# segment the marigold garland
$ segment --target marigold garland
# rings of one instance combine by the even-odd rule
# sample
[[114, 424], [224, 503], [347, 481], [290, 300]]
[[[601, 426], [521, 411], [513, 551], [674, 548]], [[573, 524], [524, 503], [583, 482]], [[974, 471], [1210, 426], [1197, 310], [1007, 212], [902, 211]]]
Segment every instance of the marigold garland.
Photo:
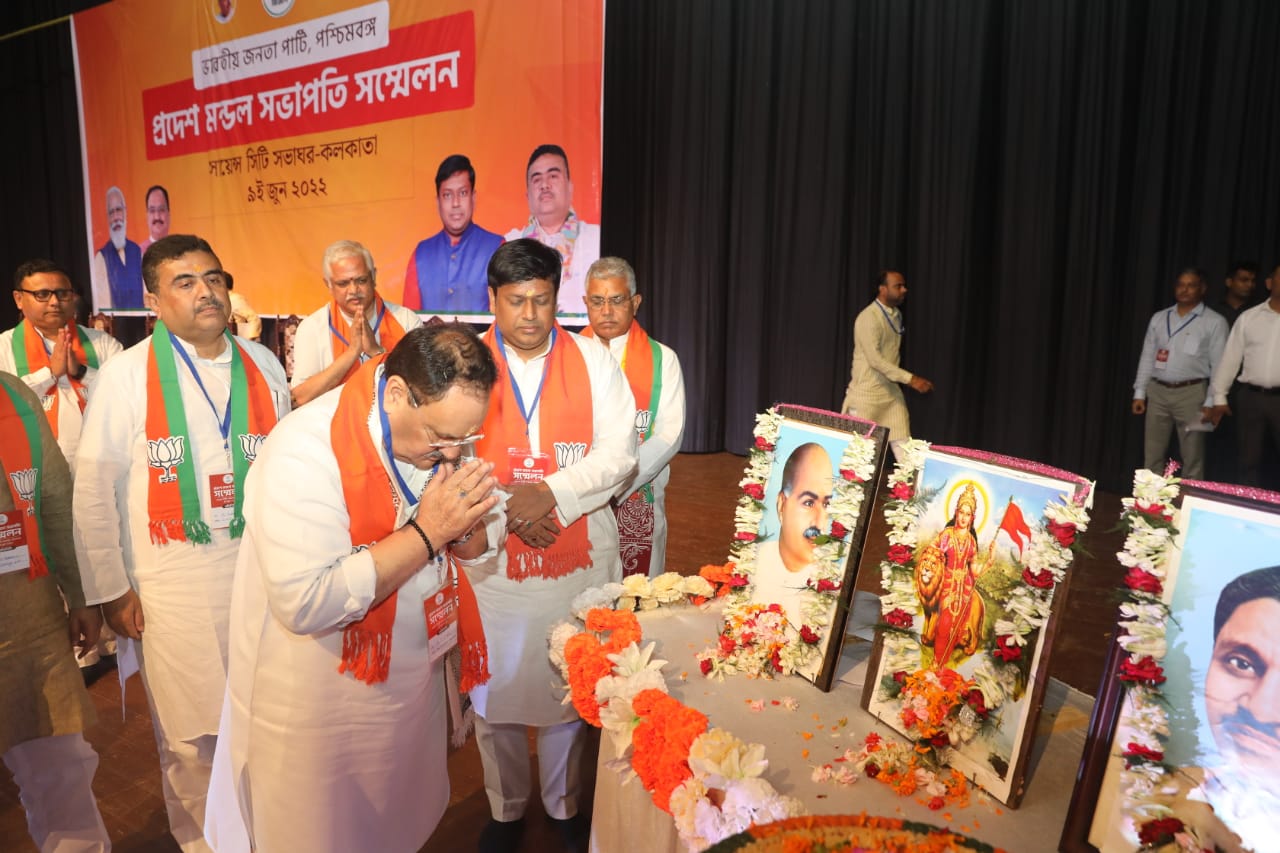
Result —
[[639, 692], [633, 702], [633, 708], [641, 721], [633, 733], [633, 754], [632, 765], [644, 786], [652, 794], [654, 803], [662, 810], [670, 812], [670, 796], [675, 789], [693, 774], [687, 761], [692, 742], [707, 729], [708, 717], [662, 692], [652, 689]]

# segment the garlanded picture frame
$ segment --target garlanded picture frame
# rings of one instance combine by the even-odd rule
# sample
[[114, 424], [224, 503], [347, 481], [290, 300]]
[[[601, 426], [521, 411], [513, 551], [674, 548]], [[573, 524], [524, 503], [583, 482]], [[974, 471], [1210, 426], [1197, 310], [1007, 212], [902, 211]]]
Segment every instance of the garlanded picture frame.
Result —
[[1125, 499], [1121, 522], [1128, 532], [1119, 560], [1125, 571], [1119, 628], [1106, 663], [1060, 845], [1061, 851], [1179, 850], [1280, 851], [1274, 820], [1280, 812], [1280, 703], [1264, 691], [1280, 689], [1280, 494], [1242, 487], [1179, 480], [1140, 469], [1135, 475], [1133, 496]]
[[826, 692], [833, 684], [869, 520], [888, 447], [888, 428], [855, 417], [794, 405], [779, 405], [759, 415], [735, 514], [735, 532], [727, 568], [730, 587], [719, 643], [698, 655], [704, 676], [800, 674]]
[[1087, 528], [1094, 483], [1076, 475], [1028, 461], [962, 448], [932, 448], [921, 440], [902, 444], [885, 505], [890, 547], [881, 566], [881, 614], [862, 695], [863, 708], [910, 739], [930, 763], [953, 768], [1009, 806], [1016, 807], [1023, 793], [1026, 767], [1045, 690], [1060, 591], [1065, 590], [1077, 536]]

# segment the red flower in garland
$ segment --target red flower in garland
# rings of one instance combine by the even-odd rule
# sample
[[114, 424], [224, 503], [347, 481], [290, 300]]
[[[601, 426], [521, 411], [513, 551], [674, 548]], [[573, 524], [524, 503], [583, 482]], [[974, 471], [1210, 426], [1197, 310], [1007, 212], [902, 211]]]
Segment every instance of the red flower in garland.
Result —
[[1139, 513], [1168, 522], [1172, 522], [1174, 515], [1165, 512], [1163, 507], [1157, 504], [1146, 504], [1135, 502], [1134, 509]]
[[1017, 645], [1011, 635], [999, 635], [996, 639], [996, 647], [992, 652], [993, 655], [1006, 662], [1011, 662], [1022, 658], [1022, 650], [1021, 646]]
[[980, 689], [974, 688], [969, 690], [965, 697], [965, 701], [977, 716], [985, 718], [988, 715], [989, 711], [985, 704], [985, 698]]
[[874, 778], [880, 774], [880, 767], [875, 762], [869, 762], [864, 767], [864, 771], [869, 778]]
[[821, 579], [815, 580], [811, 578], [807, 583], [809, 587], [821, 593], [834, 592], [838, 591], [841, 587], [841, 583], [831, 579]]
[[860, 482], [861, 480], [853, 470], [849, 469], [840, 469], [840, 476], [845, 480], [851, 482]]
[[934, 796], [927, 803], [929, 809], [936, 811], [941, 810], [945, 805], [945, 799], [941, 796]]
[[758, 501], [763, 500], [765, 491], [764, 487], [761, 483], [751, 482], [743, 486], [743, 492], [753, 499]]
[[929, 744], [935, 747], [945, 747], [950, 746], [950, 740], [948, 734], [944, 732], [942, 732], [929, 739]]
[[807, 625], [802, 625], [800, 629], [800, 636], [803, 641], [808, 644], [816, 644], [821, 640], [821, 636]]
[[782, 672], [783, 668], [780, 658], [779, 651], [775, 649], [770, 658], [770, 664], [776, 672]]
[[702, 659], [699, 664], [703, 675], [709, 675], [713, 667], [712, 661], [709, 659]]
[[848, 530], [839, 521], [833, 521], [831, 525], [830, 534], [831, 539], [842, 540], [848, 535]]
[[1121, 664], [1120, 680], [1146, 684], [1153, 686], [1161, 684], [1166, 680], [1162, 668], [1149, 654], [1135, 663], [1130, 658], [1126, 658]]
[[1138, 567], [1131, 567], [1123, 580], [1125, 585], [1138, 592], [1159, 596], [1162, 592], [1162, 583], [1156, 576]]
[[1074, 523], [1068, 522], [1061, 523], [1054, 520], [1049, 520], [1047, 526], [1048, 530], [1054, 537], [1062, 548], [1069, 548], [1074, 544], [1077, 533], [1077, 529]]
[[774, 445], [765, 440], [763, 437], [756, 437], [754, 444], [755, 448], [762, 451], [770, 452], [774, 450]]
[[1149, 748], [1135, 742], [1130, 742], [1123, 753], [1127, 766], [1131, 768], [1134, 764], [1147, 761], [1152, 762], [1162, 762], [1165, 754], [1159, 750]]
[[734, 538], [739, 541], [746, 542], [752, 542], [756, 540], [758, 534], [754, 531], [740, 531], [735, 534]]
[[748, 585], [748, 579], [745, 575], [737, 574], [732, 574], [728, 580], [727, 585], [732, 588], [741, 588]]
[[901, 565], [909, 563], [913, 555], [913, 551], [909, 546], [902, 544], [894, 544], [888, 550], [887, 557], [889, 561]]
[[1168, 817], [1148, 821], [1139, 826], [1139, 841], [1145, 847], [1155, 847], [1172, 842], [1176, 834], [1181, 832], [1186, 828], [1182, 821], [1174, 817]]
[[892, 673], [892, 680], [899, 684], [904, 684], [907, 676], [906, 670], [900, 670]]
[[896, 483], [891, 490], [891, 495], [894, 499], [902, 501], [910, 500], [913, 496], [913, 490], [910, 484], [906, 483]]
[[719, 638], [719, 647], [722, 654], [727, 656], [733, 653], [736, 648], [736, 642], [729, 634], [722, 634]]
[[901, 608], [896, 608], [883, 615], [884, 623], [897, 628], [908, 629], [912, 626], [913, 620], [913, 616]]
[[1053, 574], [1049, 569], [1043, 569], [1037, 572], [1032, 572], [1030, 568], [1024, 568], [1022, 575], [1023, 581], [1030, 586], [1041, 589], [1048, 589], [1053, 587], [1055, 581]]

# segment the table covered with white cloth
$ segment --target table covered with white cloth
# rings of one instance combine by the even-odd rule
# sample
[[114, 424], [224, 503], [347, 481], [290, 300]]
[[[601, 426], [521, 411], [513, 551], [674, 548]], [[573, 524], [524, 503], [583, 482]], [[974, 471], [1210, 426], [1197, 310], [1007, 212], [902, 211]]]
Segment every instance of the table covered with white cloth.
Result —
[[[743, 741], [764, 744], [769, 764], [764, 776], [780, 793], [800, 799], [811, 814], [866, 813], [943, 825], [1009, 851], [1055, 851], [1065, 819], [1093, 705], [1093, 698], [1054, 679], [1049, 682], [1028, 767], [1025, 791], [1019, 809], [1011, 809], [973, 787], [968, 808], [947, 807], [933, 812], [916, 797], [901, 796], [874, 779], [862, 778], [852, 785], [812, 781], [813, 769], [861, 747], [868, 732], [877, 731], [887, 738], [905, 739], [863, 710], [860, 701], [870, 643], [856, 639], [846, 642], [833, 690], [826, 694], [797, 676], [772, 680], [735, 676], [719, 681], [702, 676], [695, 655], [715, 642], [721, 610], [682, 606], [639, 613], [644, 643], [656, 641], [654, 657], [669, 661], [663, 670], [671, 696], [707, 715], [710, 727], [725, 728]], [[616, 756], [607, 736], [600, 743], [590, 849], [599, 853], [616, 853], [644, 849], [647, 853], [684, 852], [671, 816], [656, 807], [638, 779], [609, 765]], [[798, 704], [788, 711], [788, 697]]]

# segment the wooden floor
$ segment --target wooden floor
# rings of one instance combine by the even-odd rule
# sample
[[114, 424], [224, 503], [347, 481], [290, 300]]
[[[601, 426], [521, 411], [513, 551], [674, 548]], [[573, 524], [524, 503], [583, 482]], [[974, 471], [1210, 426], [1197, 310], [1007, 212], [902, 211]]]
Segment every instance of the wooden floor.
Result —
[[[127, 717], [121, 721], [119, 692], [112, 672], [90, 689], [100, 719], [87, 735], [101, 759], [94, 786], [105, 822], [117, 853], [169, 853], [179, 850], [167, 833], [155, 746], [146, 703], [136, 677], [129, 687]], [[1082, 537], [1083, 546], [1092, 556], [1076, 560], [1050, 664], [1052, 676], [1094, 695], [1115, 621], [1115, 590], [1122, 576], [1114, 556], [1122, 544], [1121, 535], [1112, 531], [1120, 511], [1119, 497], [1098, 495], [1090, 531]], [[696, 572], [705, 563], [724, 562], [733, 526], [733, 515], [744, 458], [722, 453], [701, 455], [681, 454], [673, 463], [667, 503], [669, 521], [668, 568], [686, 573]], [[423, 852], [438, 853], [473, 850], [489, 814], [475, 738], [450, 756], [448, 769], [452, 794], [448, 811]], [[24, 814], [11, 781], [5, 772], [0, 777], [0, 853], [35, 850], [25, 831]], [[879, 582], [875, 567], [886, 550], [883, 517], [874, 513], [858, 587], [875, 590]], [[529, 853], [559, 850], [558, 839], [546, 824], [536, 797], [529, 811], [523, 850]], [[587, 808], [594, 785], [595, 738], [583, 758]]]

